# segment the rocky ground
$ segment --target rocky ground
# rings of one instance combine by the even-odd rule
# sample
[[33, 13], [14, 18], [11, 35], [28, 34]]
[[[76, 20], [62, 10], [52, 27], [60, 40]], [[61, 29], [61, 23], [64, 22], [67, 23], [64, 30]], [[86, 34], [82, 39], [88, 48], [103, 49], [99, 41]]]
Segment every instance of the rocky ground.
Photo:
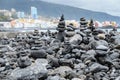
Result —
[[12, 37], [3, 35], [4, 37], [1, 36], [0, 41], [0, 80], [120, 80], [120, 34], [116, 31], [105, 32], [100, 30], [95, 30], [91, 32], [89, 29], [85, 29], [87, 30], [76, 32], [66, 32], [64, 36], [65, 40], [62, 42], [56, 38], [56, 36], [61, 37], [57, 32], [53, 33], [49, 31], [45, 33], [41, 32], [37, 32], [20, 34], [15, 34]]

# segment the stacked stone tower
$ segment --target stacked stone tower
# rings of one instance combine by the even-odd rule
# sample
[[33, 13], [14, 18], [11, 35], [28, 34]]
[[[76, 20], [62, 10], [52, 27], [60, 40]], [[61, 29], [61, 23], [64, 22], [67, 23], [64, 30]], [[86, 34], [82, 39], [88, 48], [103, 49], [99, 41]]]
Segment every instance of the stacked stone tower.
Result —
[[83, 30], [87, 28], [87, 23], [88, 23], [84, 17], [82, 18], [80, 18], [80, 30]]
[[56, 28], [58, 32], [57, 37], [57, 39], [61, 41], [62, 43], [64, 41], [64, 37], [65, 35], [64, 30], [65, 32], [65, 26], [64, 15], [62, 15], [60, 20], [59, 21], [58, 27]]

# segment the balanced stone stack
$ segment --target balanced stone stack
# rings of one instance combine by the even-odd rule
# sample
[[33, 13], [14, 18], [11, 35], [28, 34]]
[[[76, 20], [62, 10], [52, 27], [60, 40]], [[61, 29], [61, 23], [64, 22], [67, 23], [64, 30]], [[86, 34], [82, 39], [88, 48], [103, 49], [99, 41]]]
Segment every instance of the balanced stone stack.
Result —
[[62, 43], [64, 41], [64, 37], [65, 33], [64, 34], [65, 28], [65, 26], [64, 15], [62, 15], [57, 28], [56, 28], [58, 32], [57, 37], [57, 39], [61, 41]]
[[115, 26], [111, 32], [110, 30], [110, 34], [113, 35], [117, 35], [118, 34], [117, 29]]
[[39, 35], [39, 31], [35, 29], [33, 34], [35, 35]]
[[29, 56], [20, 56], [17, 63], [19, 64], [17, 65], [21, 68], [25, 68], [31, 65], [31, 62], [29, 58], [27, 57]]
[[59, 19], [59, 23], [57, 29], [59, 32], [64, 32], [65, 30], [65, 26], [64, 15], [62, 15], [60, 21]]
[[66, 28], [66, 35], [67, 37], [71, 37], [75, 35], [75, 28], [71, 22]]
[[88, 23], [84, 17], [82, 18], [80, 18], [80, 30], [83, 30], [87, 28], [87, 25]]
[[90, 21], [89, 27], [92, 32], [95, 30], [94, 23], [92, 19]]

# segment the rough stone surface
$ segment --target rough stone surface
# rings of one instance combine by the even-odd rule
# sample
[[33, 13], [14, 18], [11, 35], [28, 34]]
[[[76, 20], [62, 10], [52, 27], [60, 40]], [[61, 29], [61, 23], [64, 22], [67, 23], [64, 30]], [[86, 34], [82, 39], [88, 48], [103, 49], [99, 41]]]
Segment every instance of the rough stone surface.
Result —
[[[16, 69], [11, 72], [10, 77], [12, 77], [14, 79], [20, 79], [25, 80], [23, 79], [28, 79], [41, 78], [47, 75], [47, 70], [45, 66], [47, 63], [47, 61], [45, 60], [36, 60], [35, 63], [28, 67], [23, 69], [19, 69], [19, 68]], [[44, 62], [45, 62], [45, 63], [44, 64]]]

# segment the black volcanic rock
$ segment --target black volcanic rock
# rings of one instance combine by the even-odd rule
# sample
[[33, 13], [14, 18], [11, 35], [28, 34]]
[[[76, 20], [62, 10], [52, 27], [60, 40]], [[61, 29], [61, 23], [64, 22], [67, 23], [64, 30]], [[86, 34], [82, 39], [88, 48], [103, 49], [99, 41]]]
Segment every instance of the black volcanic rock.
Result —
[[31, 62], [28, 57], [20, 57], [18, 60], [18, 65], [20, 68], [24, 68], [31, 65]]
[[[70, 36], [69, 35], [69, 39], [66, 39], [68, 36], [63, 35], [61, 36], [64, 36], [65, 40], [62, 42], [56, 38], [57, 34], [55, 31], [54, 36], [55, 37], [47, 35], [46, 36], [47, 32], [45, 34], [45, 32], [41, 34], [37, 31], [28, 35], [24, 36], [24, 34], [18, 35], [17, 36], [19, 37], [13, 37], [14, 39], [12, 40], [8, 38], [7, 41], [11, 43], [12, 44], [1, 44], [0, 47], [1, 50], [0, 55], [0, 80], [52, 80], [60, 80], [79, 80], [77, 79], [86, 80], [116, 80], [114, 79], [119, 80], [120, 72], [120, 44], [119, 46], [120, 35], [116, 34], [118, 33], [117, 31], [113, 31], [111, 35], [111, 33], [104, 33], [105, 35], [109, 35], [108, 39], [112, 39], [113, 37], [113, 41], [111, 41], [104, 39], [99, 39], [96, 34], [95, 36], [91, 31], [89, 36], [89, 30], [87, 27], [86, 30], [80, 31], [76, 33], [74, 30], [75, 34], [74, 36]], [[101, 34], [102, 31], [99, 31], [95, 29], [95, 30], [97, 34]], [[59, 20], [64, 22], [63, 16], [61, 16], [63, 17]], [[64, 23], [61, 27], [61, 22], [59, 28], [65, 28], [63, 27]], [[1, 40], [6, 40], [6, 39], [1, 37]], [[16, 43], [13, 47], [12, 43]], [[73, 29], [69, 29], [70, 32]], [[58, 33], [62, 33], [60, 30]], [[20, 39], [23, 38], [25, 39]]]
[[31, 50], [31, 52], [30, 57], [37, 58], [46, 58], [47, 54], [45, 50], [41, 49], [42, 50]]

